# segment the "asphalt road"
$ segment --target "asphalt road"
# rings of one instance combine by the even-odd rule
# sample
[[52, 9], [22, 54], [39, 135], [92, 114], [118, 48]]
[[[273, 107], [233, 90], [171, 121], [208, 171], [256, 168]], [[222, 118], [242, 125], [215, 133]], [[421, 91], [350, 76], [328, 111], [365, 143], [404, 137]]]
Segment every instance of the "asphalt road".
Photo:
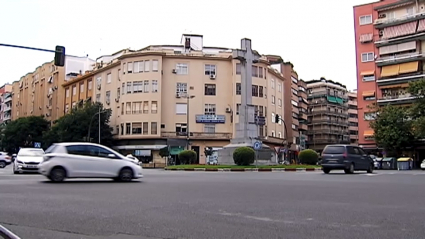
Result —
[[420, 171], [402, 172], [378, 172], [374, 174], [345, 175], [341, 173], [324, 174], [320, 172], [288, 172], [284, 173], [246, 172], [168, 172], [160, 170], [144, 170], [145, 178], [132, 183], [118, 183], [108, 180], [70, 180], [61, 184], [52, 184], [39, 175], [11, 175], [11, 168], [0, 169], [0, 223], [24, 239], [29, 238], [57, 239], [102, 238], [120, 238], [124, 239], [143, 238], [153, 239], [162, 238], [193, 238], [197, 239], [216, 238], [297, 238], [332, 239], [359, 238], [363, 239], [392, 238], [398, 239], [403, 238], [414, 239], [425, 238], [424, 230], [425, 196], [425, 173]]

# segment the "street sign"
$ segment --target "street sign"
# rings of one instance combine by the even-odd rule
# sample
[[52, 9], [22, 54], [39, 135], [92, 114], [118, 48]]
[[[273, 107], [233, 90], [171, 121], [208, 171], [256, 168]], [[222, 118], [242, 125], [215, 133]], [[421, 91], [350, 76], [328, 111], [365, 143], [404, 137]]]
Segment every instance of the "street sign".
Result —
[[41, 148], [41, 143], [39, 142], [34, 142], [34, 147], [37, 148]]
[[262, 148], [262, 142], [260, 141], [256, 141], [255, 143], [254, 141], [253, 148], [256, 150], [258, 150]]
[[265, 125], [266, 123], [265, 117], [263, 116], [255, 116], [255, 124], [260, 125]]

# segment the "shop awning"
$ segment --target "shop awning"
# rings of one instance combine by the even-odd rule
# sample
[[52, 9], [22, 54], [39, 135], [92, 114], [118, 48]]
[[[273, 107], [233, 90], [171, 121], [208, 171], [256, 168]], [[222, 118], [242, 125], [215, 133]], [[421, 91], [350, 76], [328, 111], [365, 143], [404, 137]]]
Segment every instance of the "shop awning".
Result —
[[413, 62], [411, 62], [400, 64], [399, 74], [411, 73], [414, 72], [418, 71], [418, 66], [419, 62], [417, 61]]
[[362, 77], [363, 76], [368, 75], [374, 75], [375, 73], [375, 71], [363, 71], [365, 72], [361, 72]]
[[381, 70], [381, 77], [385, 77], [394, 76], [399, 74], [400, 66], [397, 64], [398, 65], [383, 66]]
[[365, 130], [363, 136], [366, 137], [372, 137], [374, 135], [374, 131], [372, 130]]
[[389, 157], [385, 157], [387, 158], [383, 158], [382, 161], [389, 162], [387, 161], [391, 161], [395, 158]]
[[179, 146], [175, 147], [170, 147], [169, 153], [171, 154], [169, 155], [178, 155], [182, 150], [183, 152], [184, 148]]
[[364, 91], [362, 94], [363, 97], [370, 97], [375, 96], [375, 91]]
[[409, 83], [406, 83], [402, 84], [397, 84], [393, 85], [381, 86], [380, 89], [385, 89], [400, 88], [405, 88], [409, 87]]
[[411, 161], [411, 158], [407, 157], [400, 157], [402, 158], [398, 158], [397, 161], [398, 162], [404, 162]]

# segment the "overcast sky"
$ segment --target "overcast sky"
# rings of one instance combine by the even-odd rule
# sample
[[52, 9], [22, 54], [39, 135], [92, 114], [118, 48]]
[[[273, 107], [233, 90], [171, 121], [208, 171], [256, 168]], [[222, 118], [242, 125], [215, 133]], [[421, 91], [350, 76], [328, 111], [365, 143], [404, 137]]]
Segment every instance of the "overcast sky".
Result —
[[[251, 1], [233, 0], [200, 1], [190, 0], [158, 0], [154, 1], [138, 0], [126, 0], [120, 1], [102, 0], [0, 0], [0, 43], [28, 46], [53, 50], [56, 45], [64, 45], [68, 54], [82, 56], [88, 54], [90, 58], [95, 59], [99, 56], [113, 53], [124, 48], [139, 49], [149, 45], [160, 44], [179, 44], [183, 33], [200, 34], [204, 36], [204, 46], [211, 46], [235, 48], [239, 47], [241, 38], [251, 38], [253, 46], [260, 54], [274, 54], [282, 56], [284, 60], [292, 62], [301, 79], [308, 80], [324, 77], [343, 83], [351, 90], [356, 88], [354, 35], [353, 28], [353, 6], [370, 2], [372, 0], [331, 0], [317, 1], [313, 0], [301, 1], [277, 0]], [[38, 66], [53, 59], [53, 53], [48, 53], [4, 47], [0, 47], [0, 84], [15, 81]]]

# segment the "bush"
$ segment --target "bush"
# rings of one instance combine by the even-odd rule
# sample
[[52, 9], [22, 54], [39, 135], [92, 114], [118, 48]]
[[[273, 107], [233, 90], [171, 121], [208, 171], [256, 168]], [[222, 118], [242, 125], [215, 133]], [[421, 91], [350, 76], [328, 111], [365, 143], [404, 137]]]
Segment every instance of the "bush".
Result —
[[247, 166], [253, 164], [255, 160], [255, 152], [252, 148], [248, 147], [239, 147], [241, 148], [237, 148], [233, 153], [233, 159], [236, 165], [243, 166]]
[[315, 151], [311, 149], [305, 149], [300, 152], [298, 156], [299, 159], [302, 164], [312, 165], [316, 165], [318, 161], [319, 156], [316, 151]]
[[191, 150], [185, 150], [181, 152], [180, 152], [178, 156], [181, 164], [192, 164], [196, 161], [197, 157], [197, 153], [195, 151]]

